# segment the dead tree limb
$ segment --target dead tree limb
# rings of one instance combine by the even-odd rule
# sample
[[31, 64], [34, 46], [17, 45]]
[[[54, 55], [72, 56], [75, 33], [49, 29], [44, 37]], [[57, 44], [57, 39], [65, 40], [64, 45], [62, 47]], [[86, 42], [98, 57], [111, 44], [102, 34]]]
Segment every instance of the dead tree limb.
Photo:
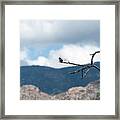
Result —
[[100, 51], [96, 51], [95, 53], [89, 55], [92, 55], [91, 62], [91, 66], [93, 64], [93, 60], [94, 56], [98, 53], [100, 53]]
[[68, 62], [70, 61], [67, 62], [63, 60], [63, 59], [59, 57], [59, 61], [60, 63], [69, 64], [77, 66], [80, 66], [81, 68], [72, 72], [68, 72], [71, 74], [75, 74], [80, 72], [80, 70], [82, 74], [82, 78], [86, 77], [88, 73], [92, 67], [98, 70], [99, 72], [100, 70], [100, 68], [95, 65], [93, 60], [95, 55], [98, 53], [100, 53], [100, 51], [97, 51], [92, 54], [89, 55], [92, 55], [90, 64], [82, 64], [84, 65]]

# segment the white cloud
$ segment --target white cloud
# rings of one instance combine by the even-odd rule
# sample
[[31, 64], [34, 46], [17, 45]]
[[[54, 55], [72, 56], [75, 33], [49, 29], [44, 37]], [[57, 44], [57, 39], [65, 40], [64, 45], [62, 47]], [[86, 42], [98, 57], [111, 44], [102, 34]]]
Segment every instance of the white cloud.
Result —
[[[24, 53], [23, 51], [20, 53], [24, 54], [20, 57], [26, 58], [24, 59], [26, 63], [27, 62], [28, 65], [37, 65], [46, 66], [53, 67], [57, 68], [70, 66], [71, 65], [62, 64], [58, 62], [58, 57], [60, 57], [67, 61], [74, 62], [74, 63], [83, 64], [90, 63], [91, 56], [90, 55], [90, 54], [95, 52], [96, 51], [100, 49], [94, 46], [88, 46], [82, 47], [77, 45], [73, 45], [71, 44], [69, 45], [64, 45], [61, 49], [55, 50], [51, 50], [49, 53], [48, 57], [40, 56], [36, 59], [35, 60], [31, 60], [25, 57], [27, 56], [25, 51]], [[100, 61], [100, 54], [96, 54], [95, 59], [94, 57], [94, 61]]]
[[35, 60], [30, 60], [28, 59], [27, 61], [28, 65], [38, 65], [45, 66], [49, 66], [49, 60], [46, 58], [42, 56], [40, 56]]
[[64, 46], [63, 47], [63, 48], [59, 50], [54, 51], [50, 51], [50, 57], [51, 55], [53, 59], [54, 58], [57, 56], [58, 59], [59, 55], [61, 57], [64, 59], [68, 60], [69, 61], [81, 64], [85, 64], [89, 62], [90, 62], [90, 57], [91, 59], [90, 54], [91, 53], [92, 53], [96, 51], [97, 49], [98, 51], [98, 48], [91, 46], [82, 47], [75, 45], [66, 45]]
[[24, 48], [24, 49], [20, 51], [20, 58], [21, 62], [22, 60], [26, 60], [28, 57], [27, 53], [27, 49]]

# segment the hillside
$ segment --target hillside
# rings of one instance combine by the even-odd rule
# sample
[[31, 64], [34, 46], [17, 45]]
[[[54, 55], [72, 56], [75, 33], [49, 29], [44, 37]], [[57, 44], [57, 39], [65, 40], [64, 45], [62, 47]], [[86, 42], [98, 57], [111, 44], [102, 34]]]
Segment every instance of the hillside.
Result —
[[[100, 75], [99, 71], [93, 68], [91, 68], [91, 69], [87, 75], [83, 80], [81, 77], [81, 73], [77, 74], [69, 74], [69, 72], [71, 72], [80, 68], [79, 66], [68, 67], [57, 69], [49, 67], [41, 66], [21, 66], [20, 69], [20, 83], [21, 87], [25, 85], [31, 85], [35, 86], [43, 92], [50, 95], [56, 95], [56, 94], [65, 92], [69, 89], [73, 87], [77, 87], [81, 86], [83, 87], [87, 86], [90, 82], [93, 82], [100, 79]], [[100, 67], [100, 63], [98, 62], [94, 63], [99, 67]]]
[[32, 85], [24, 85], [21, 87], [20, 94], [20, 99], [23, 100], [100, 100], [100, 82], [98, 79], [97, 81], [89, 83], [86, 87], [80, 87], [82, 86], [76, 87], [75, 87], [68, 89], [68, 91], [55, 95], [48, 95], [48, 94], [43, 92], [38, 88]]

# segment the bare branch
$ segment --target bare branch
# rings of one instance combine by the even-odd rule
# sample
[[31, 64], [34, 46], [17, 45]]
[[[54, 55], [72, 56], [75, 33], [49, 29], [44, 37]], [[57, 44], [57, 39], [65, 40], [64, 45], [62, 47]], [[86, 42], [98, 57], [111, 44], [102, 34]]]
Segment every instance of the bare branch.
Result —
[[79, 69], [79, 70], [71, 72], [68, 73], [72, 74], [79, 73], [81, 69]]
[[99, 69], [96, 65], [91, 66], [93, 67], [100, 71], [100, 67]]
[[77, 66], [84, 66], [86, 65], [75, 64], [77, 63], [72, 63], [68, 61], [69, 62], [64, 62], [64, 61], [61, 63], [69, 64]]
[[[75, 71], [71, 72], [68, 73], [73, 74], [75, 74], [80, 72], [81, 70], [82, 74], [82, 78], [83, 78], [87, 75], [90, 70], [91, 67], [93, 67], [99, 71], [100, 71], [100, 67], [99, 69], [96, 65], [95, 66], [93, 60], [94, 56], [98, 53], [100, 53], [100, 51], [97, 51], [92, 54], [89, 55], [92, 55], [91, 59], [91, 63], [89, 64], [82, 64], [84, 65], [74, 63], [67, 61], [69, 62], [63, 61], [63, 59], [59, 57], [59, 62], [62, 63], [69, 64], [82, 67], [82, 68], [79, 69]], [[85, 70], [85, 74], [84, 72]]]
[[83, 75], [83, 78], [87, 76], [87, 74], [90, 70], [90, 68], [88, 69], [87, 70]]
[[100, 51], [96, 51], [95, 53], [89, 55], [92, 55], [91, 62], [91, 66], [93, 64], [93, 60], [94, 56], [98, 53], [100, 53]]
[[88, 63], [87, 65], [85, 65], [81, 68], [75, 71], [71, 72], [68, 73], [72, 74], [78, 73], [82, 70], [84, 70], [89, 68], [89, 67]]

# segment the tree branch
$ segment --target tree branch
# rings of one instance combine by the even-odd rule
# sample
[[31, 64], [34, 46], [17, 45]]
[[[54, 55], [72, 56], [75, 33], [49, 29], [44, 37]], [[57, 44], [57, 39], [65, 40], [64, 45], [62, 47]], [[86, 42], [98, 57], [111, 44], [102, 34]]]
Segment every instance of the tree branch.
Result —
[[84, 66], [86, 65], [75, 64], [77, 63], [72, 63], [68, 61], [69, 62], [64, 62], [64, 61], [61, 63], [69, 64], [77, 66]]
[[[93, 56], [91, 58], [91, 63], [89, 64], [82, 64], [84, 65], [73, 63], [68, 61], [68, 62], [63, 61], [63, 59], [59, 57], [59, 62], [62, 63], [69, 64], [82, 67], [82, 68], [79, 69], [75, 71], [71, 72], [68, 73], [73, 74], [75, 74], [80, 72], [81, 70], [82, 74], [82, 78], [83, 78], [87, 75], [90, 70], [91, 67], [93, 67], [99, 71], [100, 71], [100, 67], [99, 69], [96, 65], [95, 66], [93, 60], [95, 55], [98, 53], [100, 53], [100, 51], [97, 51], [92, 54], [89, 54]], [[85, 74], [84, 75], [84, 70], [86, 70]]]

